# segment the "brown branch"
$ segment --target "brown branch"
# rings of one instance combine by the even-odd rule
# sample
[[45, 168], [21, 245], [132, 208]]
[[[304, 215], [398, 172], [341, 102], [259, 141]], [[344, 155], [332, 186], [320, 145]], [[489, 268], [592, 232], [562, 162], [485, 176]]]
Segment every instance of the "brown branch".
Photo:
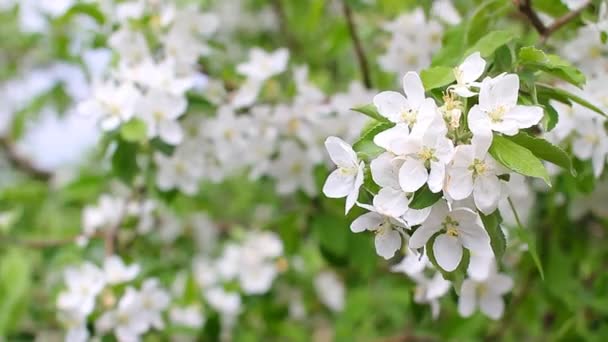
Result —
[[557, 19], [547, 28], [543, 38], [544, 38], [544, 42], [552, 34], [576, 18], [593, 3], [589, 0], [584, 4], [577, 9], [567, 13], [561, 17]]
[[536, 11], [532, 7], [532, 0], [512, 0], [515, 5], [521, 13], [525, 16], [541, 37], [541, 43], [545, 43], [550, 36], [561, 28], [576, 18], [588, 7], [592, 4], [591, 0], [588, 1], [577, 9], [569, 12], [562, 16], [554, 20], [554, 21], [551, 25], [547, 26], [543, 23]]
[[280, 30], [284, 37], [287, 47], [293, 52], [297, 47], [297, 42], [288, 27], [288, 19], [283, 5], [282, 0], [272, 0], [271, 2], [272, 8], [274, 13], [277, 18]]
[[14, 245], [18, 245], [30, 248], [39, 249], [59, 247], [71, 244], [76, 243], [79, 238], [84, 237], [91, 239], [94, 238], [101, 238], [101, 234], [94, 234], [90, 236], [86, 236], [82, 234], [77, 235], [58, 239], [44, 240], [37, 240], [21, 239], [8, 236], [3, 236], [0, 241]]
[[49, 181], [53, 175], [52, 173], [41, 169], [35, 166], [31, 161], [19, 154], [17, 150], [15, 145], [12, 140], [6, 137], [0, 137], [0, 147], [5, 153], [7, 159], [11, 166], [20, 171], [35, 179], [45, 182]]
[[342, 0], [342, 7], [344, 16], [347, 22], [348, 27], [351, 39], [353, 43], [360, 71], [362, 75], [363, 83], [367, 89], [372, 89], [372, 84], [370, 75], [369, 64], [362, 45], [354, 22], [352, 10], [345, 0]]

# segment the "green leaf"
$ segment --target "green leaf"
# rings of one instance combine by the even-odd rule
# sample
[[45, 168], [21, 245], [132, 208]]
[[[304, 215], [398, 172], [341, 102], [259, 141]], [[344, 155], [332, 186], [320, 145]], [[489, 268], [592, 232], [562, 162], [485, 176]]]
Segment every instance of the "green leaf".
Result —
[[105, 18], [103, 13], [97, 5], [86, 3], [77, 3], [70, 8], [60, 19], [62, 21], [67, 21], [76, 15], [81, 14], [88, 16], [96, 21], [100, 25], [104, 24]]
[[574, 175], [577, 175], [572, 165], [571, 159], [567, 153], [560, 148], [541, 138], [534, 137], [524, 132], [521, 132], [516, 135], [506, 138], [524, 147], [529, 150], [540, 159], [548, 161], [569, 171]]
[[444, 34], [441, 47], [433, 56], [431, 66], [455, 66], [459, 63], [465, 47], [464, 43], [466, 31], [466, 21], [458, 25], [447, 29]]
[[466, 28], [465, 42], [460, 42], [466, 44], [465, 46], [471, 46], [477, 42], [481, 38], [483, 34], [490, 31], [492, 24], [496, 23], [496, 18], [501, 16], [505, 12], [511, 10], [511, 4], [503, 0], [488, 0], [479, 6], [473, 13]]
[[442, 192], [434, 193], [429, 189], [427, 184], [426, 184], [414, 193], [413, 198], [409, 204], [409, 207], [413, 209], [423, 209], [433, 205], [441, 198], [443, 194]]
[[592, 104], [588, 101], [570, 92], [563, 89], [558, 88], [543, 84], [538, 83], [536, 85], [539, 96], [543, 96], [549, 99], [554, 99], [560, 102], [571, 105], [572, 102], [576, 103], [593, 111], [603, 116], [608, 117], [606, 113], [596, 106]]
[[548, 172], [542, 163], [530, 150], [506, 138], [501, 135], [495, 134], [489, 152], [495, 160], [511, 170], [521, 174], [542, 179], [549, 185], [551, 184]]
[[544, 119], [544, 125], [547, 132], [549, 132], [553, 130], [557, 124], [559, 120], [559, 115], [555, 108], [551, 105], [547, 104], [542, 105], [545, 115], [543, 121]]
[[500, 30], [490, 32], [477, 41], [476, 43], [465, 52], [465, 58], [471, 54], [475, 52], [480, 52], [481, 56], [485, 58], [491, 55], [500, 47], [508, 43], [514, 39], [515, 35], [509, 31]]
[[443, 66], [436, 66], [428, 69], [423, 70], [420, 75], [425, 88], [427, 90], [443, 87], [452, 83], [455, 81], [455, 76], [452, 68]]
[[496, 260], [501, 260], [502, 256], [503, 256], [506, 249], [506, 239], [502, 230], [500, 226], [502, 219], [498, 210], [495, 211], [495, 212], [487, 216], [482, 214], [480, 216], [487, 232], [490, 237], [491, 241], [491, 246], [495, 256]]
[[21, 317], [25, 308], [27, 297], [31, 287], [31, 272], [32, 272], [30, 259], [21, 250], [11, 249], [2, 255], [0, 263], [0, 336], [6, 336], [8, 332], [14, 329]]
[[128, 184], [132, 182], [139, 170], [135, 156], [137, 152], [137, 144], [124, 141], [119, 141], [117, 147], [112, 156], [112, 170], [115, 175]]
[[577, 68], [567, 61], [556, 55], [543, 53], [543, 51], [530, 46], [521, 48], [518, 55], [518, 62], [522, 65], [543, 71], [577, 86], [582, 86], [586, 81], [585, 75]]
[[348, 236], [350, 233], [348, 221], [344, 216], [336, 216], [325, 214], [320, 214], [315, 216], [311, 224], [313, 230], [319, 241], [321, 247], [325, 250], [329, 252], [334, 256], [339, 258], [343, 258], [347, 256], [348, 248]]
[[384, 122], [370, 121], [363, 129], [359, 139], [353, 144], [353, 149], [356, 151], [360, 151], [363, 145], [367, 142], [373, 142], [374, 137], [378, 134], [394, 126], [395, 125], [389, 122]]
[[121, 136], [125, 141], [132, 142], [141, 142], [146, 140], [147, 136], [147, 127], [145, 123], [140, 119], [135, 118], [126, 123], [121, 126], [120, 132]]
[[365, 115], [375, 120], [382, 122], [390, 122], [389, 120], [381, 115], [380, 114], [374, 104], [368, 104], [361, 107], [353, 108], [351, 108], [351, 110], [356, 111]]

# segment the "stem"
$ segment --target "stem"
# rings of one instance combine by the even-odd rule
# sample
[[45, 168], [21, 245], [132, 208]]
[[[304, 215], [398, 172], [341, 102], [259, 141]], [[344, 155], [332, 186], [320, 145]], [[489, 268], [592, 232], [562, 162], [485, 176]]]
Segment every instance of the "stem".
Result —
[[528, 20], [537, 31], [541, 37], [541, 44], [544, 44], [551, 35], [576, 18], [588, 7], [593, 3], [589, 0], [577, 9], [567, 13], [561, 17], [557, 18], [551, 25], [545, 26], [536, 12], [532, 7], [532, 0], [512, 0], [519, 10]]
[[369, 64], [362, 45], [360, 40], [356, 26], [354, 22], [352, 10], [345, 0], [342, 0], [342, 7], [344, 16], [347, 22], [348, 27], [350, 36], [352, 41], [362, 77], [363, 82], [364, 86], [368, 89], [372, 89], [372, 84], [369, 67]]
[[291, 33], [288, 28], [288, 22], [286, 13], [283, 5], [282, 0], [272, 0], [271, 5], [276, 17], [277, 17], [278, 23], [285, 40], [285, 42], [289, 50], [295, 50], [297, 45], [296, 41]]
[[15, 145], [11, 139], [6, 137], [0, 137], [0, 148], [5, 151], [6, 157], [9, 163], [16, 169], [24, 173], [33, 178], [44, 182], [48, 182], [52, 177], [52, 173], [41, 169], [37, 167], [29, 160], [20, 155], [17, 150]]

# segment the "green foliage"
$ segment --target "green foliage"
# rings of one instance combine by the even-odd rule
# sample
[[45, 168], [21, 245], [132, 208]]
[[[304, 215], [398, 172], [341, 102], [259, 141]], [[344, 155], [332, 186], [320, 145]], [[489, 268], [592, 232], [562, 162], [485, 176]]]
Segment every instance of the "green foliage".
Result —
[[29, 292], [32, 285], [31, 278], [32, 269], [29, 258], [23, 251], [16, 249], [10, 249], [3, 253], [0, 262], [0, 336], [5, 336], [10, 332], [16, 328], [20, 318], [24, 311], [30, 294]]
[[144, 121], [140, 119], [135, 118], [126, 123], [121, 126], [120, 130], [120, 134], [123, 139], [128, 142], [141, 142], [145, 141], [147, 137], [146, 133], [147, 131], [147, 127]]
[[498, 210], [493, 213], [489, 215], [480, 215], [485, 228], [489, 235], [491, 240], [491, 246], [495, 256], [496, 260], [501, 260], [504, 254], [507, 247], [506, 237], [505, 236], [500, 225], [503, 219], [500, 217], [500, 213]]
[[534, 137], [524, 132], [521, 132], [514, 136], [506, 138], [531, 151], [536, 157], [550, 162], [565, 169], [570, 172], [575, 176], [576, 173], [572, 165], [571, 157], [562, 149], [541, 138]]
[[551, 183], [548, 173], [541, 161], [528, 149], [501, 135], [495, 134], [491, 145], [489, 151], [493, 158], [511, 170], [524, 175], [543, 179], [549, 186]]
[[415, 192], [411, 201], [408, 206], [413, 209], [423, 209], [433, 205], [442, 197], [442, 192], [434, 193], [430, 190], [427, 184], [426, 184]]
[[441, 66], [438, 66], [423, 70], [420, 75], [424, 86], [427, 91], [432, 89], [439, 88], [449, 85], [455, 81], [455, 76], [452, 68]]
[[577, 68], [557, 55], [544, 53], [543, 51], [533, 47], [524, 47], [519, 50], [518, 59], [518, 63], [523, 66], [532, 68], [536, 70], [540, 70], [546, 73], [566, 81], [579, 87], [583, 86], [586, 81], [585, 75]]

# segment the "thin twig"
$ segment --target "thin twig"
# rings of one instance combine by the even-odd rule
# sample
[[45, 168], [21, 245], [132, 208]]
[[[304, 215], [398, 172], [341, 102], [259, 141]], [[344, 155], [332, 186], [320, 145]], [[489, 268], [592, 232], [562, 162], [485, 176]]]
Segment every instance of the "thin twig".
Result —
[[587, 2], [577, 9], [567, 13], [561, 17], [555, 20], [546, 30], [543, 38], [543, 42], [552, 34], [573, 20], [581, 14], [588, 7], [592, 4], [591, 0], [587, 1]]
[[348, 27], [351, 39], [353, 43], [360, 71], [362, 75], [363, 83], [367, 89], [372, 89], [372, 84], [370, 75], [369, 64], [362, 45], [354, 22], [352, 11], [346, 0], [342, 0], [342, 5], [343, 13], [347, 22]]
[[99, 238], [103, 237], [99, 234], [95, 234], [90, 236], [86, 236], [82, 234], [77, 235], [58, 239], [46, 240], [37, 240], [21, 239], [13, 237], [7, 236], [1, 236], [0, 241], [10, 243], [10, 244], [22, 246], [30, 248], [39, 249], [59, 247], [71, 244], [76, 243], [78, 239], [82, 237], [91, 238]]
[[293, 52], [297, 48], [297, 44], [296, 40], [289, 29], [288, 24], [288, 19], [283, 5], [282, 0], [272, 0], [271, 5], [276, 17], [278, 21], [279, 27], [285, 39], [288, 48]]
[[551, 25], [547, 26], [543, 23], [536, 11], [532, 7], [532, 0], [512, 0], [520, 12], [524, 15], [539, 34], [541, 38], [541, 44], [544, 44], [549, 37], [565, 25], [577, 18], [580, 14], [592, 4], [592, 0], [589, 0], [577, 9], [569, 12], [555, 20]]
[[52, 178], [53, 174], [45, 170], [41, 169], [37, 167], [28, 159], [23, 157], [17, 150], [15, 145], [12, 140], [6, 137], [0, 137], [0, 147], [5, 153], [7, 159], [10, 164], [16, 169], [22, 172], [35, 179], [45, 182], [49, 181]]
[[513, 0], [513, 2], [518, 8], [521, 13], [526, 16], [532, 25], [541, 36], [544, 35], [547, 29], [538, 15], [532, 8], [532, 0]]

